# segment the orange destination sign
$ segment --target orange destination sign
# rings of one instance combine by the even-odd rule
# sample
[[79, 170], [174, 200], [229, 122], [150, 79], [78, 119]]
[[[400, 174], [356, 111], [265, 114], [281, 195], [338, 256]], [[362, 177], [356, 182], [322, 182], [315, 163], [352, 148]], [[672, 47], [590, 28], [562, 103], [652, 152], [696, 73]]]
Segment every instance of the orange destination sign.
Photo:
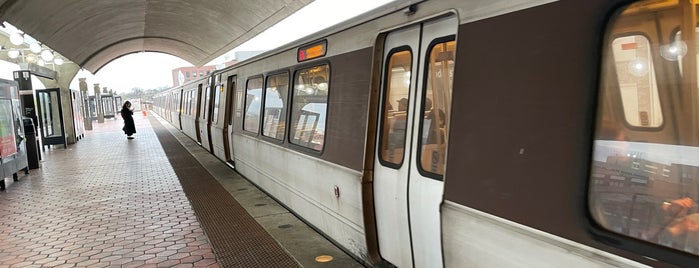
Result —
[[322, 41], [314, 44], [299, 48], [297, 55], [297, 59], [299, 63], [300, 62], [316, 58], [325, 56], [326, 52], [327, 40]]

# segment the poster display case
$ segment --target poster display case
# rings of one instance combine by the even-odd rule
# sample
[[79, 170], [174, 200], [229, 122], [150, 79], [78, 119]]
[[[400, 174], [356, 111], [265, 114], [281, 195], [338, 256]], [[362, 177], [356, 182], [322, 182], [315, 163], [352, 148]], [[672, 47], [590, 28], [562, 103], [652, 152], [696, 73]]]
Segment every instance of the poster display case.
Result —
[[5, 177], [12, 176], [15, 181], [18, 179], [17, 171], [24, 170], [28, 174], [28, 165], [25, 140], [21, 103], [17, 83], [14, 81], [0, 79], [0, 175], [2, 178], [0, 181], [0, 190], [5, 190]]

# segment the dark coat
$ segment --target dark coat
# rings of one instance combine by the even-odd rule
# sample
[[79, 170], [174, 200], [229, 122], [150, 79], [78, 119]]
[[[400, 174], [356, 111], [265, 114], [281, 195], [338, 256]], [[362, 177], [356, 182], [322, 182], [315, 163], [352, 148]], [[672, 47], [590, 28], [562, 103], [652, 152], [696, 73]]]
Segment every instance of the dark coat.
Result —
[[133, 111], [128, 109], [129, 108], [123, 108], [120, 113], [124, 121], [125, 126], [121, 129], [125, 132], [126, 135], [130, 136], [135, 133], [136, 133], [135, 125], [133, 117]]

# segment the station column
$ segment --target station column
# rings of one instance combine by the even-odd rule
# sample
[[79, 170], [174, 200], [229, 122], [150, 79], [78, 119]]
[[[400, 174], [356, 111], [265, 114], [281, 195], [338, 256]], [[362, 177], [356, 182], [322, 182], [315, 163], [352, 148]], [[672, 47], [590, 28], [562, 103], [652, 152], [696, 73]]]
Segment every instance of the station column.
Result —
[[79, 86], [82, 97], [81, 101], [82, 101], [83, 105], [84, 121], [84, 125], [86, 130], [92, 130], [92, 122], [89, 109], [89, 101], [87, 84], [85, 80], [87, 79], [85, 78], [79, 78]]
[[101, 95], [99, 84], [100, 83], [95, 83], [94, 86], [95, 100], [95, 104], [97, 115], [98, 124], [99, 123], [104, 123], [104, 115], [102, 106]]

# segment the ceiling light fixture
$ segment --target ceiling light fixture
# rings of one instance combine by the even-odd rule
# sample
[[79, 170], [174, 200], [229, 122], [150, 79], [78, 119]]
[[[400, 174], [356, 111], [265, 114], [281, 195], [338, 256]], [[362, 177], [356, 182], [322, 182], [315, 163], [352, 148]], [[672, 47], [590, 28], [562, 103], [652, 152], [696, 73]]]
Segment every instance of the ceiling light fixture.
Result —
[[21, 34], [17, 32], [15, 32], [10, 35], [10, 42], [15, 45], [20, 45], [24, 43], [24, 36]]

